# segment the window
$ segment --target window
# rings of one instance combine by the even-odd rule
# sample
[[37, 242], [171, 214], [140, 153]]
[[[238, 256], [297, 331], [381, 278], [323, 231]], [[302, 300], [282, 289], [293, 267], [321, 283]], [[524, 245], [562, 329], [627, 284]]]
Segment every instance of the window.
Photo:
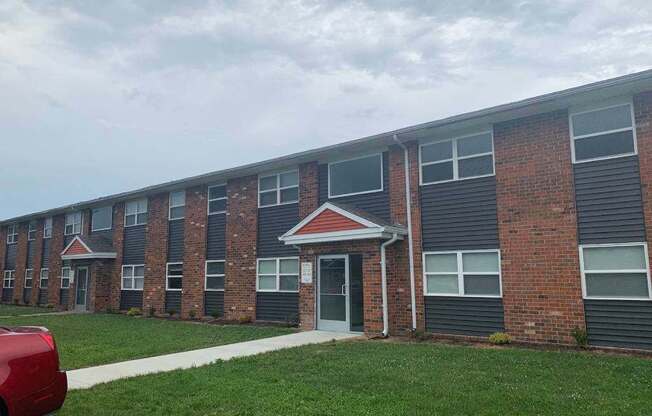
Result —
[[500, 258], [498, 250], [483, 250], [481, 251], [466, 251], [431, 253], [424, 253], [424, 274], [425, 280], [424, 284], [426, 295], [459, 296], [501, 297], [500, 268]]
[[167, 263], [166, 286], [166, 290], [182, 290], [183, 270], [183, 263]]
[[126, 265], [122, 267], [122, 290], [143, 290], [144, 284], [144, 265]]
[[44, 224], [43, 234], [43, 238], [51, 238], [52, 236], [52, 225], [53, 221], [52, 217], [49, 217], [45, 219]]
[[66, 214], [65, 218], [65, 222], [64, 235], [70, 235], [77, 234], [81, 233], [82, 223], [82, 212], [75, 212], [73, 213]]
[[448, 181], [473, 178], [494, 175], [493, 146], [493, 136], [491, 131], [427, 144], [420, 146], [420, 172], [422, 185]]
[[96, 208], [92, 209], [91, 215], [92, 215], [91, 219], [92, 226], [91, 230], [93, 231], [110, 230], [112, 227], [112, 221], [113, 209], [110, 205], [106, 207]]
[[28, 241], [32, 241], [36, 240], [37, 229], [37, 225], [36, 221], [33, 221], [29, 223], [28, 228]]
[[208, 188], [208, 215], [222, 213], [226, 212], [227, 194], [226, 196], [226, 185], [222, 184], [223, 185], [218, 185], [212, 186]]
[[15, 275], [15, 270], [4, 270], [3, 288], [12, 288], [14, 287]]
[[25, 271], [25, 275], [24, 288], [32, 288], [33, 274], [33, 269], [26, 269]]
[[49, 273], [48, 268], [44, 268], [40, 270], [40, 280], [39, 284], [40, 288], [44, 289], [48, 287]]
[[647, 258], [647, 246], [643, 243], [634, 243], [632, 244], [598, 245], [587, 245], [580, 247], [580, 262], [582, 269], [582, 273], [584, 296], [588, 298], [642, 299], [650, 299], [649, 276]]
[[573, 114], [570, 117], [570, 124], [572, 143], [573, 162], [581, 162], [636, 154], [635, 131], [632, 108], [631, 104], [622, 104], [616, 106]]
[[298, 184], [298, 170], [271, 175], [259, 177], [259, 207], [287, 204], [298, 202], [299, 197]]
[[382, 153], [371, 155], [353, 159], [331, 163], [328, 165], [329, 175], [329, 198], [382, 191], [383, 189], [383, 168]]
[[299, 292], [299, 262], [298, 258], [278, 258], [274, 259], [258, 259], [258, 268], [257, 291], [264, 291]]
[[7, 230], [7, 244], [13, 244], [17, 243], [18, 237], [18, 231], [16, 223], [11, 225], [8, 225]]
[[147, 199], [139, 199], [141, 200], [131, 201], [126, 203], [125, 210], [125, 226], [133, 226], [146, 224], [147, 222], [148, 203]]
[[62, 267], [61, 272], [61, 288], [64, 289], [69, 289], [70, 287], [71, 276], [72, 276], [70, 267]]
[[225, 275], [225, 261], [206, 261], [205, 278], [206, 276], [205, 286], [205, 290], [209, 291], [213, 291], [215, 290], [220, 291], [224, 291]]
[[186, 197], [185, 190], [180, 191], [176, 191], [169, 194], [169, 220], [181, 219], [184, 218], [185, 212], [185, 199]]

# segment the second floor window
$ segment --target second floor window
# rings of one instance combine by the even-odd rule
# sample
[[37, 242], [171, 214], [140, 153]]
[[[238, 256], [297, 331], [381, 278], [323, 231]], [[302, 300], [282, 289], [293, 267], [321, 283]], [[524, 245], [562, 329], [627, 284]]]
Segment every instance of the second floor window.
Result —
[[329, 198], [376, 192], [383, 190], [383, 157], [381, 153], [342, 161], [330, 163], [328, 166], [328, 178]]
[[73, 213], [66, 214], [65, 218], [65, 222], [64, 235], [72, 235], [81, 233], [82, 225], [82, 212], [75, 212]]
[[226, 212], [227, 194], [226, 196], [226, 185], [222, 184], [223, 185], [218, 185], [212, 186], [208, 188], [208, 215], [222, 213]]
[[147, 223], [148, 213], [148, 204], [147, 199], [143, 198], [135, 201], [130, 201], [125, 204], [125, 226], [143, 225]]
[[28, 241], [32, 241], [36, 240], [37, 229], [37, 225], [36, 221], [33, 221], [29, 223], [28, 234]]
[[108, 230], [112, 228], [112, 220], [113, 210], [111, 206], [107, 206], [93, 209], [92, 208], [91, 219], [92, 226], [91, 230], [94, 231]]
[[169, 220], [181, 219], [185, 217], [185, 199], [186, 198], [185, 189], [180, 191], [176, 191], [169, 194]]
[[44, 220], [43, 237], [47, 239], [52, 237], [52, 227], [53, 221], [52, 217], [49, 217]]
[[635, 154], [636, 150], [632, 106], [628, 104], [622, 104], [601, 109], [571, 114], [570, 119], [571, 127], [573, 162], [582, 162]]
[[12, 224], [7, 227], [7, 244], [13, 244], [17, 243], [18, 239], [18, 229], [16, 224]]
[[272, 175], [259, 176], [259, 207], [273, 206], [298, 202], [299, 194], [298, 186], [299, 176], [297, 170], [295, 170]]

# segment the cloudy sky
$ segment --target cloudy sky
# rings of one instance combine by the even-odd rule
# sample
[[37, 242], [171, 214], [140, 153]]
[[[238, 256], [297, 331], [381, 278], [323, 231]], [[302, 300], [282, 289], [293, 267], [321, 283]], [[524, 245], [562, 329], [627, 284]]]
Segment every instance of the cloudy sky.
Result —
[[1, 0], [0, 11], [0, 219], [16, 215], [347, 140], [652, 67], [652, 7], [649, 0], [635, 1], [376, 1], [372, 2], [300, 1], [27, 1]]

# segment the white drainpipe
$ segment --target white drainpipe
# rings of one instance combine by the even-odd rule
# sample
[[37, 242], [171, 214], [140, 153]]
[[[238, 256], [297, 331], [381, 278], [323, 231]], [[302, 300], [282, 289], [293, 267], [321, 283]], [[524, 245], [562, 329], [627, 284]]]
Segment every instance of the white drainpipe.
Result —
[[410, 189], [409, 159], [408, 150], [406, 146], [398, 140], [397, 134], [394, 134], [393, 138], [399, 146], [403, 149], [404, 153], [405, 186], [407, 217], [407, 227], [408, 237], [409, 259], [410, 279], [411, 293], [412, 331], [416, 330], [417, 326], [416, 311], [416, 294], [415, 281], [414, 262], [413, 249], [412, 226], [411, 204]]
[[385, 242], [381, 246], [381, 278], [382, 290], [383, 312], [383, 336], [387, 337], [389, 332], [388, 313], [388, 304], [387, 283], [386, 260], [386, 247], [392, 244], [398, 240], [398, 234], [394, 233], [391, 239]]

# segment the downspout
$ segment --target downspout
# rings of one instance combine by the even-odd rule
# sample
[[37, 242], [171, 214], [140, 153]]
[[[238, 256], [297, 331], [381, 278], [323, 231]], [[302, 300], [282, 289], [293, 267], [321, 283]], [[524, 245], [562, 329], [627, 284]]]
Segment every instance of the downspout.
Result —
[[399, 140], [395, 133], [393, 136], [395, 142], [403, 149], [404, 153], [405, 196], [406, 200], [407, 220], [408, 243], [409, 255], [410, 282], [411, 292], [411, 301], [412, 323], [412, 330], [416, 331], [417, 327], [416, 308], [416, 295], [415, 280], [413, 248], [412, 222], [411, 207], [411, 192], [409, 168], [409, 156], [407, 147], [402, 143]]
[[387, 283], [386, 260], [386, 247], [392, 244], [397, 241], [399, 237], [397, 233], [393, 233], [392, 238], [381, 245], [381, 279], [382, 291], [383, 313], [383, 331], [382, 333], [383, 337], [387, 337], [389, 333], [388, 312], [388, 304]]

